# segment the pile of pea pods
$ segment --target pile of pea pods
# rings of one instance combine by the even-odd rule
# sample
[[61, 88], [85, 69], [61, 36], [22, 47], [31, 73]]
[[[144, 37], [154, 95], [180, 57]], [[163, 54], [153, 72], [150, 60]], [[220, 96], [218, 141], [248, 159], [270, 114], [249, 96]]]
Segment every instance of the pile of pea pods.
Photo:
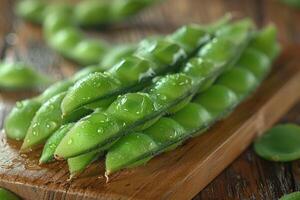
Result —
[[19, 140], [24, 140], [20, 151], [27, 152], [44, 145], [40, 160], [40, 164], [61, 160], [67, 160], [71, 177], [78, 175], [101, 156], [105, 156], [106, 176], [125, 168], [135, 167], [144, 164], [157, 155], [161, 153], [175, 149], [188, 139], [202, 133], [216, 122], [229, 114], [239, 103], [250, 95], [259, 85], [270, 70], [272, 62], [279, 53], [275, 27], [269, 26], [261, 30], [257, 30], [252, 21], [248, 19], [232, 22], [227, 18], [212, 25], [204, 26], [194, 24], [181, 27], [173, 33], [156, 38], [149, 38], [140, 42], [132, 53], [122, 57], [117, 56], [114, 65], [103, 73], [98, 66], [92, 66], [84, 69], [68, 79], [52, 85], [39, 96], [18, 102], [5, 121], [5, 130], [8, 138]]
[[56, 2], [49, 3], [49, 2], [41, 0], [23, 0], [16, 3], [16, 14], [26, 20], [34, 23], [43, 25], [43, 30], [46, 42], [55, 50], [67, 58], [76, 62], [82, 65], [96, 64], [101, 61], [101, 66], [106, 67], [112, 63], [103, 63], [102, 59], [112, 53], [120, 52], [125, 53], [131, 53], [135, 50], [135, 46], [130, 44], [116, 45], [111, 46], [103, 40], [99, 39], [94, 39], [88, 38], [81, 32], [80, 27], [102, 26], [112, 24], [125, 19], [136, 14], [145, 8], [160, 0], [106, 0], [102, 1], [96, 0], [87, 0], [81, 1], [76, 4], [71, 4]]
[[36, 71], [30, 66], [22, 62], [21, 62], [0, 61], [0, 88], [4, 90], [13, 90], [34, 89], [38, 89], [41, 87], [45, 87], [52, 83], [52, 80], [47, 77], [41, 73]]

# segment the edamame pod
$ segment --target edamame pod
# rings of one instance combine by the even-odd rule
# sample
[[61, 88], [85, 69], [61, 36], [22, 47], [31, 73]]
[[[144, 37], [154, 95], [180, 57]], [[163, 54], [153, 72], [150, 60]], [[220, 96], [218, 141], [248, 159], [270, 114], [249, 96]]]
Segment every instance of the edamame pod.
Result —
[[[186, 56], [182, 47], [175, 43], [164, 39], [159, 39], [140, 43], [139, 48], [136, 50], [135, 55], [125, 58], [108, 71], [107, 77], [108, 75], [113, 82], [120, 82], [113, 88], [105, 89], [101, 83], [104, 75], [100, 73], [89, 75], [91, 76], [78, 81], [74, 86], [70, 88], [62, 103], [62, 110], [65, 116], [66, 115], [79, 108], [94, 101], [95, 101], [107, 98], [107, 95], [114, 96], [130, 91], [134, 91], [144, 87], [144, 84], [149, 84], [150, 80], [155, 76], [166, 72], [174, 70], [175, 66], [184, 61]], [[208, 34], [200, 27], [193, 26], [189, 28], [198, 33], [198, 40], [203, 42], [197, 42], [200, 45], [208, 40]], [[181, 40], [189, 35], [181, 35]], [[199, 46], [195, 46], [194, 52]], [[88, 94], [87, 91], [95, 91]], [[192, 56], [191, 52], [188, 56]], [[81, 96], [85, 98], [77, 98]], [[107, 92], [102, 92], [103, 89]]]
[[5, 132], [8, 138], [18, 140], [23, 140], [29, 127], [32, 120], [36, 112], [40, 107], [41, 105], [40, 101], [39, 101], [35, 99], [27, 99], [29, 100], [24, 100], [16, 103], [16, 106], [14, 107], [6, 118], [4, 122], [4, 126]]
[[[193, 101], [202, 105], [207, 109], [212, 116], [216, 116], [222, 112], [227, 108], [234, 104], [237, 100], [237, 97], [235, 93], [226, 87], [222, 85], [215, 84], [209, 88], [205, 91], [204, 95], [201, 94], [196, 97]], [[221, 79], [224, 75], [224, 73], [221, 77]]]
[[[155, 82], [148, 92], [149, 98], [147, 98], [146, 104], [141, 103], [138, 109], [131, 106], [131, 101], [127, 101], [129, 96], [138, 96], [140, 93], [127, 94], [120, 97], [115, 101], [111, 105], [102, 115], [105, 115], [108, 121], [105, 123], [97, 124], [91, 127], [89, 125], [91, 119], [100, 114], [97, 112], [93, 113], [87, 117], [78, 122], [63, 139], [56, 149], [55, 154], [57, 158], [67, 158], [76, 156], [104, 146], [116, 140], [129, 132], [145, 123], [162, 116], [171, 108], [184, 101], [190, 96], [195, 94], [204, 81], [214, 76], [217, 76], [228, 67], [238, 54], [244, 47], [248, 43], [250, 31], [252, 27], [247, 21], [248, 26], [242, 26], [238, 23], [245, 23], [243, 22], [238, 22], [232, 25], [233, 34], [236, 39], [229, 46], [231, 49], [232, 54], [229, 54], [227, 60], [221, 55], [220, 58], [214, 65], [213, 69], [209, 75], [205, 77], [188, 76], [187, 74], [181, 73], [168, 75]], [[205, 46], [203, 49], [200, 49], [199, 56], [205, 58], [206, 55], [216, 55], [215, 49], [219, 48], [217, 42], [213, 42], [213, 45], [208, 43], [209, 48]], [[228, 31], [224, 31], [224, 35], [220, 34], [216, 39], [216, 41], [222, 41], [224, 40], [233, 41], [233, 39], [227, 39], [232, 32]], [[115, 116], [122, 112], [127, 113], [136, 113], [132, 119], [128, 120]], [[196, 68], [206, 66], [205, 61], [204, 61], [199, 65], [192, 66]], [[244, 27], [244, 29], [239, 29], [239, 36], [236, 31], [236, 26], [240, 27]], [[168, 90], [165, 86], [169, 85], [173, 90]], [[95, 134], [99, 128], [101, 130], [101, 134]], [[84, 127], [89, 126], [89, 131]], [[144, 113], [140, 115], [135, 115], [138, 113]], [[154, 105], [154, 109], [150, 105]], [[223, 45], [223, 42], [218, 43]], [[212, 60], [207, 61], [212, 63]], [[200, 52], [204, 50], [205, 48], [205, 52]], [[109, 129], [110, 126], [113, 130]]]
[[40, 164], [50, 162], [54, 160], [54, 152], [57, 146], [61, 140], [65, 135], [71, 128], [73, 125], [74, 124], [70, 123], [62, 126], [48, 139], [43, 149], [43, 151], [39, 161]]
[[60, 107], [60, 103], [65, 95], [65, 93], [61, 93], [54, 96], [44, 103], [39, 109], [32, 120], [30, 125], [28, 129], [23, 143], [20, 150], [24, 152], [30, 150], [35, 147], [42, 142], [46, 141], [51, 134], [57, 130], [60, 127], [62, 120], [61, 121], [62, 113]]
[[72, 82], [68, 80], [64, 81], [61, 81], [57, 83], [52, 85], [42, 93], [42, 94], [35, 98], [21, 101], [16, 103], [15, 108], [14, 106], [12, 110], [6, 118], [4, 124], [5, 132], [8, 137], [12, 139], [19, 140], [23, 140], [31, 123], [32, 120], [42, 104], [52, 97], [64, 91], [70, 86]]
[[247, 69], [251, 71], [254, 75], [260, 78], [264, 78], [263, 77], [259, 77], [261, 75], [265, 75], [268, 70], [269, 63], [270, 61], [267, 55], [263, 54], [255, 49], [250, 47], [246, 50], [237, 64], [239, 66]]
[[253, 83], [254, 85], [257, 81], [255, 76], [249, 70], [242, 68], [235, 68], [235, 69], [225, 72], [223, 76], [217, 80], [217, 84], [218, 83], [227, 87], [234, 91], [234, 92], [240, 96], [244, 95], [245, 91], [249, 91], [250, 87], [253, 87]]
[[[41, 105], [52, 97], [60, 93], [65, 91], [78, 80], [84, 77], [93, 72], [97, 72], [102, 71], [102, 66], [95, 65], [97, 66], [90, 66], [83, 69], [77, 72], [74, 76], [69, 79], [63, 80], [56, 83], [47, 88], [44, 92], [37, 97], [33, 99], [24, 100], [16, 104], [16, 105], [5, 119], [4, 128], [5, 126], [5, 132], [8, 137], [12, 139], [20, 140], [24, 139], [31, 122], [36, 112], [40, 107]], [[120, 59], [119, 56], [125, 53], [125, 54], [129, 52], [125, 50], [125, 51], [119, 54], [115, 54], [110, 57], [109, 62], [113, 63]]]
[[[175, 134], [176, 131], [174, 131], [174, 137], [169, 137], [165, 140], [161, 140], [158, 142], [154, 140], [157, 147], [153, 149], [145, 147], [143, 152], [136, 150], [135, 147], [130, 145], [144, 141], [140, 138], [130, 138], [128, 134], [117, 141], [109, 150], [106, 156], [106, 176], [121, 169], [131, 167], [133, 163], [138, 163], [138, 162], [163, 152], [174, 145], [182, 142], [191, 137], [203, 132], [217, 120], [224, 117], [256, 88], [258, 84], [269, 70], [264, 70], [259, 74], [252, 74], [257, 82], [247, 81], [248, 79], [244, 74], [238, 73], [241, 77], [229, 80], [223, 85], [218, 82], [200, 94], [188, 105], [170, 117], [175, 120], [171, 126], [172, 127], [161, 128], [161, 122], [162, 118], [155, 124], [141, 133], [133, 133], [136, 134], [147, 134], [152, 139], [158, 136], [164, 138], [164, 132], [160, 132], [161, 129], [163, 130], [167, 129], [166, 135], [170, 134], [169, 130], [174, 130], [178, 129], [178, 124], [182, 126], [184, 130], [182, 134]], [[192, 113], [197, 113], [201, 116], [205, 116], [208, 114], [204, 114], [203, 110], [211, 114], [212, 118], [205, 118], [207, 119], [205, 123], [197, 122], [199, 123], [193, 123], [195, 119], [199, 119]], [[233, 89], [238, 87], [232, 85], [238, 85], [242, 83], [244, 90], [232, 90], [225, 85], [230, 85]], [[262, 68], [270, 68], [270, 61], [268, 62], [256, 62], [267, 64]], [[229, 72], [234, 71], [239, 68], [238, 64], [233, 68], [228, 71]], [[151, 130], [149, 135], [146, 133], [149, 133], [148, 129], [157, 131], [155, 135]], [[223, 79], [223, 76], [227, 76], [226, 72], [220, 76], [219, 79]], [[258, 56], [264, 60], [265, 58], [261, 56]], [[126, 150], [124, 153], [123, 150], [126, 146]], [[259, 48], [256, 52], [260, 52]], [[270, 60], [274, 58], [269, 57]], [[252, 73], [249, 71], [246, 73]], [[197, 106], [201, 106], [198, 109]], [[188, 115], [189, 112], [192, 115]]]
[[273, 25], [269, 25], [265, 28], [257, 35], [255, 41], [254, 39], [250, 45], [250, 46], [262, 52], [267, 56], [272, 59], [273, 59], [278, 56], [278, 55], [280, 51], [280, 47], [279, 43], [274, 42], [277, 38], [277, 31], [275, 26]]
[[135, 14], [140, 10], [155, 2], [155, 0], [125, 0], [102, 1], [94, 0], [85, 0], [73, 5], [61, 3], [48, 3], [37, 0], [24, 0], [17, 3], [16, 8], [16, 13], [25, 19], [35, 23], [43, 24], [46, 42], [54, 49], [66, 57], [82, 65], [96, 64], [112, 51], [114, 51], [115, 47], [111, 47], [102, 40], [93, 40], [85, 38], [78, 28], [77, 25], [86, 26], [92, 26], [96, 25], [109, 24]]
[[87, 166], [91, 164], [92, 162], [96, 160], [101, 156], [102, 156], [104, 152], [100, 150], [95, 150], [88, 153], [80, 155], [76, 157], [71, 158], [67, 160], [70, 174], [70, 179], [78, 175], [85, 170]]
[[[72, 17], [78, 25], [85, 26], [93, 26], [98, 25], [109, 24], [114, 22], [123, 20], [123, 19], [136, 14], [143, 9], [156, 2], [158, 0], [116, 0], [108, 1], [88, 0], [84, 0], [76, 4], [70, 5], [72, 12]], [[43, 1], [37, 0], [22, 0], [17, 3], [16, 8], [16, 13], [23, 18], [34, 23], [41, 24], [47, 15], [47, 8], [52, 7], [56, 7], [61, 3], [47, 3]]]
[[[151, 151], [157, 148], [158, 147], [154, 140], [152, 138], [145, 134], [141, 133], [133, 133], [129, 135], [128, 136], [122, 138], [117, 142], [122, 144], [124, 145], [119, 145], [117, 144], [112, 147], [109, 153], [109, 156], [107, 160], [106, 158], [106, 166], [110, 166], [110, 171], [113, 172], [120, 170], [123, 166], [120, 166], [119, 163], [122, 163], [127, 161], [128, 159], [127, 155], [131, 157], [133, 157], [145, 154], [146, 152]], [[152, 157], [148, 157], [142, 161], [144, 162], [145, 164]], [[135, 163], [131, 163], [131, 167], [135, 165]], [[136, 151], [132, 151], [133, 148]], [[140, 161], [138, 164], [142, 164]], [[118, 155], [122, 154], [122, 156]]]
[[31, 68], [25, 64], [17, 62], [15, 63], [1, 62], [0, 65], [0, 88], [9, 90], [28, 89], [35, 89], [42, 86], [46, 86], [50, 84], [50, 79], [45, 76], [35, 71]]
[[28, 0], [24, 1], [20, 1], [16, 4], [15, 13], [25, 19], [34, 23], [36, 23], [40, 24], [44, 18], [44, 13], [46, 5], [46, 3], [42, 1], [38, 0]]
[[[75, 82], [79, 80], [84, 79], [89, 73], [95, 72], [102, 71], [101, 64], [100, 67], [95, 66], [91, 66], [75, 74], [73, 78], [59, 82], [50, 87], [43, 93], [37, 98], [37, 102], [38, 101], [42, 104], [57, 94], [65, 91]], [[27, 124], [26, 125], [22, 122], [18, 123], [18, 125], [13, 129], [7, 129], [8, 133], [7, 134], [12, 136], [14, 135], [18, 135], [18, 139], [23, 139], [26, 133], [25, 130], [29, 127], [29, 123], [33, 116], [30, 118], [26, 118], [29, 120], [26, 120]], [[132, 46], [128, 47], [124, 47], [119, 51], [116, 52], [109, 57], [109, 59], [105, 60], [104, 59], [105, 63], [113, 63], [120, 59], [121, 55], [122, 56], [128, 55], [133, 50]], [[90, 104], [84, 106], [88, 109], [83, 111], [85, 112], [83, 113], [90, 112], [90, 110], [100, 106], [104, 107], [110, 103], [113, 99], [109, 100], [109, 98], [102, 101], [97, 101]], [[13, 121], [14, 124], [21, 119], [20, 117], [25, 115], [20, 111], [22, 110], [16, 109], [20, 112], [14, 111], [13, 117], [8, 117], [7, 124], [9, 124], [9, 121]], [[100, 74], [101, 78], [102, 77], [106, 77], [106, 79], [115, 80], [114, 84], [118, 85], [118, 80], [112, 77], [108, 74]], [[78, 113], [82, 113], [80, 110], [76, 112], [66, 118], [67, 119], [74, 118]], [[122, 71], [118, 68], [116, 74], [120, 74]], [[30, 111], [30, 104], [26, 103], [25, 106], [28, 106]], [[113, 84], [112, 82], [105, 82], [108, 84]], [[116, 86], [111, 85], [113, 89]], [[94, 91], [95, 95], [98, 91]], [[83, 98], [88, 97], [83, 95]], [[37, 108], [35, 106], [35, 111]], [[19, 134], [22, 133], [22, 136]]]

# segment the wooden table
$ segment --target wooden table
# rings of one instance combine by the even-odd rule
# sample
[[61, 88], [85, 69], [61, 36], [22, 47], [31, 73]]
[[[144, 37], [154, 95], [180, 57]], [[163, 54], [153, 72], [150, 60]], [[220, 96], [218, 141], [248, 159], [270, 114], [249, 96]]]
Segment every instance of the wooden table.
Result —
[[[300, 41], [300, 11], [288, 7], [274, 0], [168, 0], [164, 3], [146, 11], [137, 17], [129, 21], [115, 26], [108, 30], [88, 32], [92, 36], [101, 37], [113, 42], [136, 41], [150, 34], [163, 33], [167, 33], [173, 30], [182, 24], [192, 22], [199, 23], [210, 22], [216, 20], [227, 12], [233, 12], [237, 18], [248, 16], [254, 19], [259, 27], [271, 22], [273, 22], [278, 26], [280, 34], [279, 37], [283, 45]], [[288, 193], [299, 189], [300, 171], [300, 162], [296, 162], [284, 164], [267, 162], [257, 157], [251, 147], [233, 163], [221, 174], [201, 192], [194, 198], [198, 200], [203, 199], [277, 199], [285, 193]], [[46, 46], [42, 38], [40, 27], [28, 24], [15, 17], [12, 12], [13, 4], [12, 0], [0, 0], [0, 57], [8, 59], [21, 60], [32, 64], [39, 70], [53, 76], [58, 79], [69, 76], [73, 73], [75, 68], [73, 63], [62, 58]], [[0, 127], [2, 127], [4, 117], [9, 111], [15, 100], [29, 97], [35, 94], [35, 92], [20, 92], [16, 93], [0, 91], [0, 96]], [[300, 123], [300, 103], [281, 119], [282, 122], [296, 122]]]

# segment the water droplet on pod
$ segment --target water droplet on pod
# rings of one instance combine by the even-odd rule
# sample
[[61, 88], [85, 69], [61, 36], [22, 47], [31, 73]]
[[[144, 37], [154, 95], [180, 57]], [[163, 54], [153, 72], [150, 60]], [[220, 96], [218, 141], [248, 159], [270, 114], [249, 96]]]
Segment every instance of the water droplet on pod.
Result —
[[73, 141], [74, 140], [70, 139], [67, 144], [69, 144], [69, 145], [73, 143]]
[[19, 108], [19, 109], [23, 107], [23, 103], [18, 101], [17, 103], [16, 101], [16, 107]]

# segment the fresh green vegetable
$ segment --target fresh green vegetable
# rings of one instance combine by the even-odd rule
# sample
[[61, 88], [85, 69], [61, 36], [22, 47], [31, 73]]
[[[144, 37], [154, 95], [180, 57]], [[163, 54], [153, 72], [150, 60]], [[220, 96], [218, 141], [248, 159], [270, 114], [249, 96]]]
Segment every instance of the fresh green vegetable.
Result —
[[74, 125], [71, 123], [63, 125], [47, 140], [47, 141], [43, 149], [43, 151], [39, 161], [41, 164], [44, 163], [50, 162], [54, 160], [54, 152], [57, 146], [61, 140], [65, 135], [71, 128]]
[[[91, 112], [91, 107], [102, 108], [108, 105], [119, 95], [131, 91], [135, 91], [144, 87], [151, 83], [151, 79], [156, 75], [174, 70], [177, 65], [185, 60], [186, 54], [182, 48], [174, 42], [166, 40], [160, 39], [157, 41], [152, 40], [150, 43], [143, 41], [134, 56], [128, 56], [118, 63], [107, 72], [97, 72], [91, 73], [78, 81], [69, 89], [67, 93], [62, 95], [56, 102], [52, 100], [54, 97], [45, 102], [37, 112], [31, 123], [22, 146], [21, 150], [26, 151], [44, 142], [66, 121], [75, 121], [79, 118]], [[198, 33], [196, 39], [198, 44], [194, 46], [195, 51], [200, 45], [208, 40], [208, 35], [203, 28], [196, 26], [192, 26], [193, 31]], [[47, 122], [41, 123], [40, 119], [48, 119]], [[180, 38], [189, 36], [182, 33]], [[49, 113], [49, 105], [54, 109]], [[49, 123], [56, 124], [49, 128]], [[189, 56], [193, 54], [191, 52]], [[90, 106], [92, 104], [96, 105]]]
[[[256, 75], [249, 70], [241, 68], [240, 65], [245, 60], [244, 56], [248, 57], [248, 50], [246, 50], [241, 57], [235, 66], [220, 76], [214, 84], [202, 93], [197, 96], [194, 100], [179, 111], [167, 118], [162, 118], [149, 128], [140, 133], [132, 133], [123, 137], [114, 144], [108, 151], [106, 158], [106, 176], [122, 169], [140, 165], [146, 162], [154, 156], [166, 151], [174, 148], [188, 139], [202, 133], [206, 130], [218, 120], [226, 116], [244, 99], [255, 89], [262, 80], [270, 69], [270, 65], [272, 58], [268, 56], [269, 62], [255, 62], [267, 64], [261, 68], [267, 70], [258, 70], [262, 73]], [[238, 69], [243, 69], [231, 79], [226, 78], [226, 82], [220, 81]], [[265, 60], [264, 54], [260, 49], [255, 49], [257, 54], [262, 54], [256, 57]], [[249, 73], [255, 76], [255, 82], [249, 80]], [[279, 142], [282, 138], [273, 141]], [[252, 45], [248, 49], [253, 49]], [[165, 120], [170, 120], [167, 124]], [[292, 143], [297, 144], [297, 140]], [[135, 144], [141, 144], [137, 147]], [[135, 137], [130, 136], [135, 134]]]
[[278, 125], [272, 128], [255, 141], [254, 146], [255, 152], [260, 156], [265, 159], [273, 161], [281, 161], [283, 162], [296, 160], [300, 158], [300, 150], [299, 146], [300, 138], [300, 127], [296, 125], [292, 124], [285, 124], [283, 125]]
[[37, 72], [27, 65], [23, 63], [17, 62], [13, 63], [5, 62], [0, 62], [0, 88], [9, 90], [30, 89], [35, 89], [40, 87], [49, 85], [51, 83], [50, 79], [43, 75]]
[[[236, 61], [243, 49], [247, 45], [253, 24], [247, 20], [238, 22], [220, 29], [213, 40], [200, 49], [198, 53], [199, 59], [204, 60], [197, 65], [191, 65], [191, 62], [184, 65], [183, 71], [188, 68], [195, 68], [189, 72], [172, 74], [162, 77], [151, 86], [146, 92], [140, 93], [129, 93], [118, 97], [109, 107], [105, 112], [97, 111], [77, 122], [74, 126], [62, 140], [56, 149], [55, 154], [57, 158], [68, 158], [76, 156], [104, 146], [113, 142], [119, 138], [127, 134], [134, 129], [140, 130], [148, 127], [155, 122], [159, 118], [175, 106], [183, 102], [188, 103], [187, 99], [196, 94], [200, 87], [207, 79], [218, 75], [229, 66]], [[226, 54], [222, 51], [217, 52], [218, 49], [223, 49], [219, 46], [224, 44], [228, 42]], [[206, 74], [202, 76], [195, 72], [201, 72], [204, 67]]]
[[82, 65], [94, 64], [98, 63], [107, 56], [116, 51], [119, 47], [112, 47], [102, 40], [87, 39], [77, 26], [91, 26], [109, 24], [119, 21], [135, 14], [144, 8], [154, 3], [157, 0], [117, 0], [109, 1], [87, 0], [82, 1], [77, 4], [72, 5], [61, 3], [47, 3], [46, 1], [34, 0], [24, 0], [18, 2], [15, 9], [17, 14], [27, 20], [39, 24], [43, 24], [46, 42], [54, 49], [66, 57]]

